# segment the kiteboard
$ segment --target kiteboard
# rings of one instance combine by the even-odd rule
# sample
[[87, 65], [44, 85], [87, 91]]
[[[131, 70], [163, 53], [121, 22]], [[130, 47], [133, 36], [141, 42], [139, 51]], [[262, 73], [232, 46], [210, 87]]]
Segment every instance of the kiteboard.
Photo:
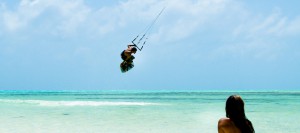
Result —
[[122, 73], [124, 73], [130, 70], [134, 67], [133, 59], [136, 57], [132, 56], [131, 57], [131, 58], [127, 60], [124, 60], [120, 65], [120, 69]]

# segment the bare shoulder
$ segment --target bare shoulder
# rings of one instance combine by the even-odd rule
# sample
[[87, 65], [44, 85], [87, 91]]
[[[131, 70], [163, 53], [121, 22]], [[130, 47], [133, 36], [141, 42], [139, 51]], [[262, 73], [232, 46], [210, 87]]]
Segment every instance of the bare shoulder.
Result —
[[221, 118], [220, 120], [219, 118], [218, 125], [218, 133], [226, 133], [226, 127], [228, 127], [228, 120], [230, 119], [226, 118]]
[[231, 124], [231, 120], [228, 118], [221, 118], [220, 120], [219, 118], [218, 124], [219, 126], [223, 126], [230, 125]]
[[218, 129], [219, 133], [240, 133], [240, 131], [229, 118], [221, 118], [218, 122]]

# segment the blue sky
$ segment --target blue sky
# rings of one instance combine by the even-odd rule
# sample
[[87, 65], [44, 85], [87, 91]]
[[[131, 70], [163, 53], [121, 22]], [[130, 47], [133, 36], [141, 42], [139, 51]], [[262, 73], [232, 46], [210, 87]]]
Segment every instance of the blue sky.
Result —
[[[281, 0], [247, 0], [243, 1], [231, 0], [100, 0], [0, 0], [0, 89], [27, 89], [42, 90], [61, 89], [65, 90], [104, 89], [155, 89], [164, 90], [168, 89], [219, 90], [300, 90], [300, 44], [300, 12], [298, 8], [300, 4], [299, 0], [291, 0], [287, 1]], [[136, 54], [135, 67], [127, 73], [121, 73], [119, 66], [121, 62], [120, 53], [132, 39], [147, 27], [163, 7], [167, 7], [152, 29], [147, 43], [142, 51]]]

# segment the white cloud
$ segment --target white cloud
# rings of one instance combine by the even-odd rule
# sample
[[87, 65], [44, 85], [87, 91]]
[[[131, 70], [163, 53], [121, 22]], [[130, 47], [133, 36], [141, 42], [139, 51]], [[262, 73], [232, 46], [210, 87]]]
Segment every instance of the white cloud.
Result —
[[282, 54], [284, 48], [288, 47], [289, 44], [285, 42], [289, 36], [299, 36], [300, 32], [300, 21], [299, 16], [295, 18], [287, 17], [277, 8], [270, 14], [256, 14], [243, 8], [239, 8], [240, 12], [250, 12], [246, 16], [242, 17], [237, 17], [245, 14], [235, 14], [238, 15], [234, 21], [238, 22], [231, 32], [233, 36], [228, 35], [229, 39], [225, 39], [224, 44], [213, 50], [213, 56], [219, 56], [230, 55], [238, 57], [250, 57], [258, 59], [274, 60]]
[[[44, 32], [46, 26], [49, 33], [53, 33], [57, 35], [64, 35], [81, 34], [85, 32], [89, 34], [97, 36], [97, 34], [103, 35], [127, 27], [134, 27], [135, 30], [140, 29], [137, 33], [150, 24], [162, 7], [166, 6], [166, 9], [159, 19], [157, 24], [153, 28], [151, 38], [155, 41], [176, 42], [188, 38], [211, 23], [223, 23], [225, 17], [231, 18], [226, 24], [233, 22], [239, 25], [233, 26], [235, 30], [227, 32], [232, 32], [234, 37], [241, 38], [254, 38], [267, 35], [278, 36], [282, 36], [292, 34], [299, 34], [300, 30], [299, 22], [299, 18], [293, 20], [282, 15], [278, 9], [268, 16], [257, 16], [248, 11], [235, 1], [227, 0], [149, 0], [145, 1], [137, 0], [131, 0], [120, 2], [109, 7], [102, 6], [98, 9], [94, 9], [85, 4], [84, 0], [22, 0], [19, 4], [16, 9], [7, 9], [3, 3], [1, 3], [2, 12], [0, 14], [0, 24], [9, 32], [16, 32], [29, 27], [33, 28], [39, 32]], [[37, 21], [41, 25], [39, 30], [36, 26]], [[50, 11], [55, 15], [46, 16]], [[46, 20], [41, 22], [38, 21], [39, 18]], [[250, 13], [245, 15], [245, 11]]]
[[70, 34], [76, 32], [81, 32], [76, 30], [82, 25], [82, 24], [86, 22], [90, 14], [91, 10], [89, 7], [84, 6], [83, 2], [81, 1], [74, 1], [72, 2], [64, 2], [63, 4], [57, 5], [60, 11], [60, 15], [64, 16], [63, 17], [63, 19], [60, 26], [59, 25], [59, 30], [63, 31], [65, 33]]
[[21, 20], [18, 16], [8, 12], [7, 12], [3, 14], [3, 18], [4, 24], [9, 31], [14, 31], [18, 29], [24, 25], [26, 25], [23, 23], [25, 22]]
[[[43, 16], [43, 14], [51, 11], [55, 13], [56, 17], [54, 20], [48, 20], [53, 22], [51, 29], [56, 30], [60, 33], [64, 33], [68, 34], [76, 31], [80, 24], [84, 22], [90, 11], [84, 4], [82, 0], [74, 0], [70, 1], [64, 0], [22, 0], [18, 5], [16, 9], [14, 10], [5, 9], [2, 14], [3, 18], [3, 24], [8, 32], [16, 32], [23, 29], [31, 26], [34, 27], [34, 23], [40, 18], [43, 17], [47, 20], [47, 16]], [[42, 30], [44, 29], [39, 29]]]
[[284, 28], [284, 33], [287, 35], [299, 35], [300, 33], [300, 16], [298, 16], [298, 17], [294, 19], [289, 22], [288, 23], [285, 29]]
[[26, 27], [30, 21], [37, 17], [42, 11], [42, 8], [35, 8], [38, 6], [36, 6], [38, 1], [37, 0], [33, 1], [27, 0], [22, 0], [19, 5], [16, 11], [10, 11], [6, 9], [3, 13], [3, 22], [7, 30], [12, 32], [24, 27]]
[[[113, 31], [119, 28], [134, 26], [139, 26], [139, 29], [143, 29], [150, 24], [162, 7], [166, 6], [166, 10], [159, 19], [159, 23], [154, 26], [161, 29], [157, 36], [175, 41], [178, 40], [183, 39], [195, 32], [200, 26], [205, 21], [212, 15], [219, 13], [224, 10], [225, 6], [231, 1], [227, 0], [189, 0], [185, 1], [177, 0], [165, 0], [161, 1], [157, 0], [149, 0], [145, 1], [135, 0], [129, 0], [124, 2], [120, 2], [117, 4], [110, 7], [102, 7], [99, 9], [94, 10], [86, 5], [83, 0], [22, 0], [19, 4], [16, 9], [5, 9], [2, 14], [3, 18], [3, 24], [7, 31], [12, 32], [16, 32], [30, 26], [36, 28], [34, 24], [39, 18], [43, 18], [47, 20], [46, 12], [54, 12], [57, 16], [50, 22], [46, 23], [51, 30], [51, 33], [60, 34], [72, 34], [81, 33], [84, 31], [96, 34], [105, 34]], [[39, 29], [42, 31], [45, 29]]]
[[[83, 32], [91, 32], [91, 34], [105, 34], [113, 31], [119, 27], [127, 26], [131, 24], [136, 25], [137, 20], [138, 22], [152, 19], [156, 14], [152, 13], [159, 10], [155, 10], [161, 7], [156, 0], [148, 1], [131, 0], [108, 7], [104, 6], [98, 9], [94, 9], [85, 4], [84, 0], [23, 0], [18, 4], [16, 9], [4, 9], [0, 14], [3, 27], [5, 27], [7, 32], [17, 32], [24, 29], [29, 28], [33, 28], [39, 32], [42, 32], [46, 29], [39, 29], [33, 24], [37, 22], [42, 27], [48, 27], [51, 31], [48, 32], [61, 35], [77, 34], [81, 34]], [[55, 14], [51, 16], [46, 16], [50, 13]], [[45, 21], [40, 22], [39, 19], [43, 19]], [[45, 22], [46, 19], [49, 22]]]
[[263, 16], [256, 16], [253, 14], [250, 16], [248, 16], [249, 19], [243, 23], [237, 26], [238, 27], [234, 30], [233, 34], [240, 37], [242, 36], [246, 36], [250, 38], [254, 38], [263, 36], [284, 37], [293, 34], [299, 34], [300, 32], [300, 21], [299, 17], [292, 19], [294, 18], [289, 18], [283, 15], [280, 11], [276, 10], [271, 14]]
[[[162, 18], [163, 22], [163, 26], [161, 26], [159, 31], [154, 37], [158, 39], [165, 38], [167, 42], [172, 42], [184, 39], [191, 35], [203, 27], [207, 22], [212, 21], [211, 18], [221, 13], [226, 9], [226, 6], [232, 1], [226, 0], [209, 0], [199, 1], [201, 0], [195, 1], [187, 1], [173, 0], [171, 1], [167, 1], [167, 5], [168, 5], [164, 15], [163, 15], [166, 19]], [[162, 38], [157, 38], [160, 37]]]

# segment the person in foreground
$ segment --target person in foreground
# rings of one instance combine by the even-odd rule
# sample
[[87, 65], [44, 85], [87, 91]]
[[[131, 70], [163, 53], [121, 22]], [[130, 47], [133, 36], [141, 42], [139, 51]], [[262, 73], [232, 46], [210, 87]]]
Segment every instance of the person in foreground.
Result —
[[135, 47], [135, 45], [128, 45], [128, 48], [126, 50], [122, 51], [121, 56], [121, 57], [123, 60], [123, 61], [120, 65], [121, 70], [123, 73], [128, 71], [129, 70], [134, 67], [133, 60], [136, 58], [131, 54], [135, 54], [137, 50]]
[[244, 107], [244, 103], [241, 97], [237, 95], [232, 95], [227, 99], [225, 108], [226, 112], [226, 117], [228, 118], [221, 118], [218, 123], [218, 133], [255, 133], [254, 129], [252, 125], [251, 121], [246, 118]]

